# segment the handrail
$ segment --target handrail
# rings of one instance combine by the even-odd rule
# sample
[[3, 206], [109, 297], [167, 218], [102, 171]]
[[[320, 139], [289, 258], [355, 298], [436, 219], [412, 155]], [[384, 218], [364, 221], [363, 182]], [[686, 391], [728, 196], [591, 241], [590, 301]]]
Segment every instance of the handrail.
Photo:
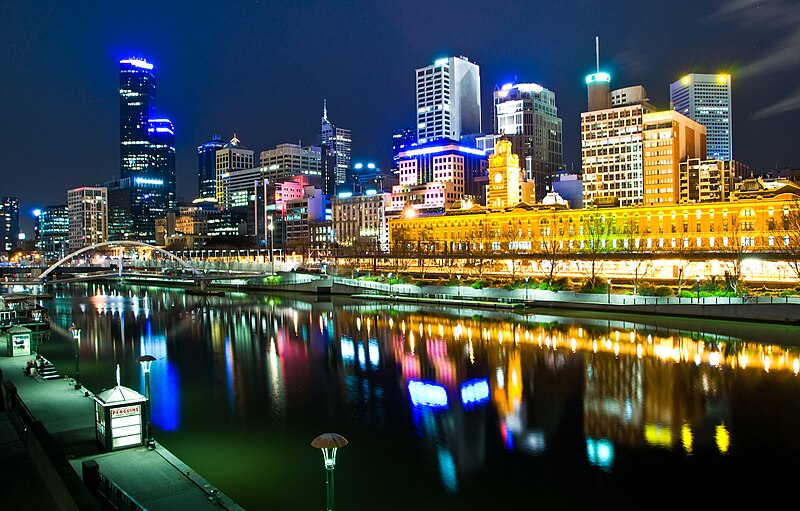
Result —
[[108, 505], [113, 509], [119, 511], [147, 511], [147, 509], [101, 472], [98, 472], [99, 482], [95, 495], [101, 498], [104, 504]]

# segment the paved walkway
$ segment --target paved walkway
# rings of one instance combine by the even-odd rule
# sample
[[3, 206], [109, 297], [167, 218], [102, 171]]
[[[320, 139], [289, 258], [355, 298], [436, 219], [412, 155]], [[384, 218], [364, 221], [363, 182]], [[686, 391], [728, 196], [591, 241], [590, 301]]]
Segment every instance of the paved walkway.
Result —
[[[157, 443], [153, 450], [140, 446], [105, 453], [96, 441], [94, 421], [94, 399], [86, 389], [76, 390], [70, 380], [64, 379], [45, 380], [38, 376], [23, 375], [24, 364], [35, 357], [0, 357], [0, 366], [4, 380], [13, 382], [20, 397], [36, 420], [40, 422], [63, 451], [69, 463], [81, 478], [83, 461], [94, 460], [98, 463], [100, 472], [115, 483], [144, 508], [150, 511], [166, 511], [216, 509], [239, 510], [243, 509], [220, 492], [216, 503], [212, 503], [208, 498], [213, 486]], [[43, 479], [25, 448], [25, 439], [20, 437], [12, 425], [7, 411], [0, 411], [0, 509], [34, 509], [43, 510], [58, 509], [49, 493], [45, 492]]]

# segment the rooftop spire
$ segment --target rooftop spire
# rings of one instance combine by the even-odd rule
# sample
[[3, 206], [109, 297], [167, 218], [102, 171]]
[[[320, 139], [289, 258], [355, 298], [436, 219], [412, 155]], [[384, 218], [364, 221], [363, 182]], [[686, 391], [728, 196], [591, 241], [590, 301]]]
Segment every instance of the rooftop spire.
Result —
[[323, 101], [323, 118], [327, 120], [327, 102], [326, 97]]

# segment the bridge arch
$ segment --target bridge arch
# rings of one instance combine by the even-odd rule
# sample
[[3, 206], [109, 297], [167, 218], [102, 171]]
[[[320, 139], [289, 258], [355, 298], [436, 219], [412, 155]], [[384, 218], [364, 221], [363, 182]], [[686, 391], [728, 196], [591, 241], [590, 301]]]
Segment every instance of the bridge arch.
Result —
[[68, 254], [52, 265], [39, 275], [37, 279], [44, 281], [47, 276], [54, 271], [65, 262], [83, 253], [98, 248], [112, 246], [134, 246], [148, 248], [164, 255], [180, 263], [182, 267], [191, 270], [194, 275], [202, 274], [193, 266], [179, 257], [164, 249], [143, 242], [124, 240], [119, 241], [108, 241], [94, 244], [87, 246]]

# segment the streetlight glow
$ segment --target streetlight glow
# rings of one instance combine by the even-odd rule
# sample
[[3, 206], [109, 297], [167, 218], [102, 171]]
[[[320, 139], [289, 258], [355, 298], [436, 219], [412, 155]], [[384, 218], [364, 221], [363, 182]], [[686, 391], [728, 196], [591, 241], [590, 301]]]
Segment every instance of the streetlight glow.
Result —
[[146, 403], [145, 412], [146, 414], [145, 445], [151, 449], [155, 448], [155, 443], [151, 435], [151, 416], [150, 393], [150, 386], [149, 382], [150, 368], [151, 363], [157, 359], [150, 355], [142, 355], [135, 360], [140, 363], [145, 377], [145, 385]]
[[74, 344], [75, 366], [75, 383], [74, 388], [78, 391], [81, 387], [79, 375], [80, 367], [80, 337], [81, 329], [79, 328], [73, 323], [69, 329], [73, 337]]
[[334, 472], [337, 449], [345, 446], [349, 443], [347, 439], [340, 435], [335, 433], [325, 433], [317, 437], [311, 442], [311, 446], [322, 450], [326, 472], [327, 500], [327, 511], [334, 511]]

